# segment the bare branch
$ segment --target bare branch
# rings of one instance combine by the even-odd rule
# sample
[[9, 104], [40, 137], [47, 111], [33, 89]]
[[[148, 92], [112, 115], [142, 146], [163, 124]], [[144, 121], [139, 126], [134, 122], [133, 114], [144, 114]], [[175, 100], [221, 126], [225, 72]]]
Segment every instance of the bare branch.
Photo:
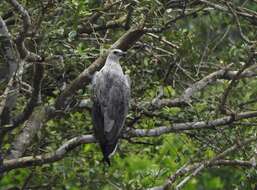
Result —
[[[248, 20], [253, 23], [257, 23], [257, 14], [253, 14], [249, 12], [243, 11], [242, 10], [238, 8], [238, 9], [234, 12], [238, 15], [242, 17], [247, 19]], [[228, 8], [217, 3], [215, 3], [205, 0], [199, 0], [199, 2], [200, 2], [214, 8], [215, 9], [223, 12], [229, 14], [231, 13]]]
[[3, 163], [3, 169], [4, 171], [8, 171], [17, 168], [22, 168], [32, 166], [39, 166], [47, 163], [51, 163], [59, 160], [63, 158], [68, 152], [76, 147], [81, 144], [84, 144], [91, 143], [95, 142], [95, 138], [91, 135], [83, 135], [79, 137], [76, 137], [66, 142], [59, 148], [53, 153], [35, 156], [29, 156], [16, 159], [6, 160]]
[[122, 1], [117, 1], [111, 4], [107, 1], [102, 9], [98, 10], [97, 10], [88, 18], [85, 19], [87, 20], [83, 20], [81, 25], [79, 26], [78, 33], [83, 33], [83, 31], [87, 31], [91, 29], [87, 28], [89, 27], [91, 28], [90, 25], [93, 25], [97, 20], [104, 12], [105, 11], [109, 10], [114, 6], [121, 2]]
[[[17, 70], [19, 58], [16, 51], [13, 43], [12, 38], [9, 32], [5, 23], [1, 17], [0, 18], [0, 41], [1, 53], [5, 59], [5, 60], [7, 64], [8, 70], [9, 71], [5, 74], [9, 76], [7, 77], [10, 79], [15, 71]], [[2, 79], [2, 76], [1, 77]]]
[[179, 48], [179, 46], [165, 39], [165, 38], [152, 33], [145, 33], [148, 35], [154, 38], [159, 40], [165, 44], [166, 44], [171, 47], [177, 49]]
[[34, 107], [37, 105], [40, 98], [41, 84], [43, 79], [44, 67], [43, 69], [44, 65], [39, 63], [34, 65], [34, 69], [33, 82], [33, 89], [31, 97], [29, 101], [25, 107], [22, 113], [15, 118], [13, 120], [13, 126], [14, 128], [18, 125], [22, 123], [26, 120], [27, 120], [33, 111]]
[[196, 130], [203, 129], [214, 129], [217, 127], [226, 125], [231, 123], [235, 121], [237, 121], [248, 118], [253, 118], [257, 117], [257, 111], [252, 111], [254, 112], [245, 112], [237, 114], [234, 116], [228, 116], [209, 121], [185, 122], [187, 123], [175, 123], [170, 126], [163, 126], [151, 129], [138, 129], [130, 130], [129, 133], [129, 137], [150, 137], [159, 136], [163, 134], [170, 133], [176, 133], [188, 130], [193, 130], [198, 129]]
[[215, 164], [215, 160], [216, 161], [220, 159], [223, 158], [230, 153], [231, 153], [244, 147], [245, 146], [249, 145], [251, 142], [256, 141], [257, 137], [257, 136], [255, 136], [238, 143], [227, 149], [213, 158], [209, 160], [201, 162], [194, 170], [193, 168], [193, 172], [183, 180], [176, 186], [176, 189], [180, 189], [193, 177], [197, 176], [201, 171], [207, 167], [211, 166], [211, 164]]
[[240, 22], [237, 14], [230, 4], [228, 3], [226, 3], [227, 6], [231, 12], [234, 17], [235, 20], [239, 31], [241, 37], [246, 43], [251, 44], [257, 43], [257, 41], [253, 41], [249, 40], [247, 36], [246, 37], [242, 30]]
[[[45, 109], [41, 107], [38, 107], [33, 113], [26, 123], [25, 122], [25, 126], [20, 133], [20, 134], [17, 135], [13, 142], [10, 151], [9, 149], [9, 154], [7, 157], [10, 159], [17, 158], [21, 157], [26, 150], [28, 146], [30, 146], [33, 141], [34, 137], [37, 135], [41, 128], [46, 118], [45, 118], [47, 114]], [[10, 128], [13, 129], [13, 128], [14, 127]]]
[[78, 29], [78, 33], [80, 34], [84, 33], [89, 34], [93, 32], [95, 32], [109, 29], [124, 28], [124, 23], [126, 19], [126, 17], [121, 17], [121, 18], [107, 22], [106, 24], [94, 26], [88, 27], [83, 27]]
[[197, 92], [198, 92], [210, 84], [211, 84], [217, 80], [218, 79], [222, 78], [225, 74], [228, 68], [225, 68], [212, 73], [208, 75], [199, 81], [193, 84], [183, 92], [183, 93], [179, 98], [173, 99], [162, 99], [155, 101], [155, 105], [154, 106], [158, 108], [166, 106], [182, 106], [189, 105], [191, 101], [191, 97]]
[[184, 12], [182, 13], [178, 16], [174, 18], [173, 18], [165, 23], [163, 27], [156, 28], [152, 27], [154, 28], [144, 28], [145, 32], [150, 33], [161, 33], [171, 28], [173, 26], [171, 25], [177, 22], [177, 21], [185, 18], [191, 16], [195, 15], [196, 13], [201, 11], [204, 9], [202, 8], [198, 9], [197, 9], [190, 12], [186, 12], [186, 13]]
[[14, 8], [19, 14], [21, 14], [23, 22], [23, 31], [20, 32], [19, 37], [20, 38], [22, 39], [20, 40], [24, 40], [29, 31], [29, 29], [31, 26], [31, 20], [29, 15], [27, 11], [22, 5], [17, 2], [19, 1], [13, 0], [7, 0]]
[[[148, 130], [144, 129], [132, 129], [122, 135], [124, 138], [141, 137], [146, 137], [159, 136], [163, 134], [180, 132], [186, 130], [204, 129], [208, 129], [217, 127], [229, 124], [234, 121], [237, 121], [243, 119], [257, 117], [257, 111], [255, 112], [247, 112], [238, 114], [236, 118], [230, 117], [225, 117], [218, 119], [210, 121], [194, 122], [182, 123], [174, 124], [170, 127], [161, 127], [153, 129]], [[68, 152], [80, 145], [90, 143], [95, 143], [96, 141], [93, 135], [81, 135], [83, 136], [76, 137], [66, 142], [58, 149], [54, 153], [50, 153], [42, 155], [35, 156], [31, 156], [8, 160], [4, 160], [3, 167], [5, 171], [8, 171], [15, 168], [27, 167], [31, 166], [40, 165], [57, 161], [63, 158], [66, 154]], [[25, 147], [29, 144], [26, 138], [26, 131], [30, 131], [27, 128], [24, 132], [23, 139], [18, 143], [22, 143], [24, 142], [26, 146], [20, 145], [22, 151], [15, 152], [16, 157], [20, 156]], [[217, 159], [221, 158], [225, 155], [221, 154]], [[235, 147], [232, 147], [233, 151]], [[231, 152], [230, 148], [228, 152]], [[227, 155], [227, 152], [223, 153]], [[255, 140], [257, 137], [254, 137]], [[245, 143], [241, 143], [241, 145]], [[239, 145], [235, 145], [236, 147]], [[38, 130], [38, 128], [35, 129]]]
[[17, 47], [20, 54], [20, 56], [23, 60], [25, 58], [30, 61], [40, 61], [41, 59], [42, 58], [38, 55], [29, 51], [25, 46], [24, 41], [28, 35], [31, 28], [31, 19], [28, 12], [27, 11], [18, 1], [14, 0], [7, 0], [21, 16], [23, 21], [23, 30], [21, 31], [20, 32], [16, 40]]
[[224, 166], [253, 168], [257, 168], [256, 164], [251, 161], [234, 160], [230, 160], [222, 159], [224, 157], [229, 154], [242, 148], [257, 140], [257, 139], [256, 135], [255, 137], [251, 137], [243, 141], [238, 144], [236, 144], [227, 149], [213, 158], [209, 160], [204, 160], [204, 161], [183, 166], [170, 176], [163, 186], [155, 187], [147, 189], [150, 190], [166, 190], [170, 189], [176, 180], [191, 172], [193, 172], [192, 173], [183, 179], [176, 187], [176, 189], [181, 189], [191, 178], [196, 176], [200, 172], [204, 169], [208, 167]]
[[235, 87], [238, 83], [238, 78], [240, 77], [241, 73], [242, 73], [249, 67], [253, 64], [255, 57], [254, 53], [253, 55], [251, 55], [249, 59], [245, 65], [237, 72], [235, 76], [234, 76], [229, 84], [229, 85], [224, 92], [222, 96], [222, 99], [219, 107], [221, 112], [224, 113], [226, 113], [227, 109], [226, 111], [226, 102], [230, 92], [234, 86]]
[[6, 102], [11, 90], [13, 83], [13, 78], [11, 78], [8, 83], [4, 92], [3, 95], [0, 96], [0, 117], [1, 115], [0, 120], [0, 127], [1, 125], [1, 119], [4, 109], [6, 105]]
[[1, 101], [0, 110], [0, 125], [2, 125], [8, 122], [9, 118], [9, 113], [12, 108], [13, 102], [13, 96], [9, 92], [9, 91], [14, 89], [13, 84], [14, 79], [13, 78], [14, 75], [17, 70], [18, 66], [19, 59], [18, 54], [15, 49], [15, 46], [11, 38], [11, 36], [3, 19], [0, 16], [0, 44], [1, 52], [0, 52], [3, 56], [6, 62], [7, 71], [4, 75], [6, 76], [1, 76], [0, 78], [5, 78], [10, 81], [3, 95], [3, 100], [0, 100]]
[[189, 106], [192, 101], [191, 97], [192, 98], [196, 93], [201, 91], [203, 89], [209, 85], [214, 83], [215, 82], [219, 79], [232, 80], [237, 80], [250, 77], [254, 77], [257, 76], [257, 72], [250, 70], [246, 70], [246, 67], [244, 70], [240, 71], [228, 71], [228, 68], [232, 65], [230, 64], [227, 68], [216, 71], [206, 76], [200, 80], [188, 87], [180, 96], [180, 97], [173, 99], [157, 99], [153, 102], [149, 103], [152, 104], [155, 108], [159, 108], [167, 106], [174, 107], [180, 107]]
[[[147, 102], [142, 102], [137, 104], [139, 105], [133, 104], [132, 105], [132, 109], [140, 109], [141, 105], [145, 105], [149, 106], [153, 105], [155, 109], [167, 106], [174, 107], [182, 107], [187, 106], [191, 103], [191, 99], [194, 94], [198, 92], [199, 92], [210, 84], [212, 84], [218, 80], [218, 79], [231, 80], [235, 79], [236, 80], [253, 77], [257, 77], [257, 71], [253, 71], [257, 69], [251, 68], [249, 68], [244, 71], [239, 73], [239, 71], [229, 71], [225, 69], [222, 69], [212, 73], [208, 75], [202, 79], [197, 82], [193, 84], [184, 91], [180, 97], [173, 99], [159, 99], [158, 97], [153, 100], [155, 101]], [[87, 108], [88, 108], [90, 104], [90, 100], [86, 99], [87, 104], [84, 106], [81, 104], [80, 108], [86, 107]], [[237, 76], [236, 78], [234, 77]]]

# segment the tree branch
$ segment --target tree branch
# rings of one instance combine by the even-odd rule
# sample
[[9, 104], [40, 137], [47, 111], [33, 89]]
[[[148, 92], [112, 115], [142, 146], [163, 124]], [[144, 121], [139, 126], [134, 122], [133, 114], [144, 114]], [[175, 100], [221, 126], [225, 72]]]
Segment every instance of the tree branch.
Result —
[[210, 84], [211, 84], [217, 80], [218, 79], [220, 79], [225, 75], [228, 68], [225, 68], [212, 73], [208, 75], [202, 79], [188, 87], [179, 98], [171, 99], [163, 99], [157, 100], [154, 102], [154, 106], [158, 108], [166, 106], [184, 106], [189, 105], [191, 101], [191, 97], [197, 92], [198, 92]]
[[214, 167], [224, 165], [222, 166], [227, 166], [236, 167], [234, 166], [240, 167], [257, 168], [256, 164], [251, 161], [231, 160], [227, 160], [221, 159], [224, 157], [229, 154], [242, 148], [257, 140], [257, 139], [256, 135], [232, 146], [216, 156], [209, 160], [204, 160], [201, 162], [191, 164], [183, 166], [170, 176], [163, 186], [154, 187], [147, 190], [166, 190], [170, 189], [176, 180], [181, 177], [187, 174], [188, 173], [192, 172], [192, 173], [183, 179], [176, 187], [176, 189], [181, 189], [191, 178], [196, 176], [200, 172], [204, 169], [208, 167]]
[[238, 79], [243, 72], [254, 63], [255, 56], [254, 54], [250, 56], [249, 60], [245, 64], [236, 74], [232, 79], [228, 86], [224, 92], [222, 96], [221, 102], [219, 106], [220, 110], [222, 113], [226, 113], [227, 112], [226, 107], [227, 98], [228, 98], [230, 91], [231, 93], [232, 88], [236, 86], [238, 83]]
[[155, 99], [155, 101], [149, 104], [156, 108], [166, 107], [164, 106], [176, 107], [180, 107], [189, 106], [192, 101], [191, 97], [195, 95], [195, 94], [203, 89], [209, 85], [214, 83], [215, 82], [219, 79], [230, 80], [237, 80], [250, 77], [254, 77], [257, 76], [257, 72], [251, 71], [252, 70], [232, 71], [228, 71], [228, 69], [231, 65], [230, 64], [227, 68], [216, 71], [206, 76], [200, 80], [188, 87], [178, 98], [172, 99]]
[[16, 39], [16, 43], [20, 56], [23, 60], [25, 58], [28, 60], [32, 62], [41, 60], [41, 57], [38, 55], [29, 51], [25, 46], [24, 42], [29, 33], [29, 31], [31, 28], [31, 19], [28, 12], [18, 1], [14, 0], [7, 0], [13, 7], [21, 16], [23, 21], [23, 30], [21, 31]]
[[4, 110], [6, 106], [6, 102], [10, 93], [13, 83], [13, 78], [11, 78], [8, 83], [3, 94], [1, 95], [0, 100], [0, 117], [1, 115], [0, 120], [0, 125], [1, 127], [3, 122], [1, 121], [5, 119], [2, 118], [4, 111]]
[[[1, 16], [0, 18], [0, 45], [1, 53], [3, 56], [6, 62], [8, 68], [8, 72], [4, 73], [3, 74], [3, 75], [7, 75], [9, 79], [12, 77], [13, 73], [17, 70], [19, 58], [17, 53], [15, 49], [14, 43], [13, 43], [11, 35], [8, 30], [6, 25]], [[3, 77], [2, 75], [1, 78]]]
[[14, 118], [13, 121], [13, 128], [14, 128], [25, 121], [26, 120], [27, 120], [32, 113], [35, 106], [37, 105], [40, 98], [41, 86], [43, 78], [44, 71], [44, 67], [43, 64], [39, 63], [38, 64], [34, 64], [34, 68], [33, 83], [33, 89], [30, 100], [29, 101], [25, 107], [22, 113]]
[[45, 118], [47, 114], [45, 109], [41, 107], [38, 107], [33, 113], [28, 120], [25, 125], [25, 126], [20, 133], [15, 138], [12, 143], [10, 150], [8, 151], [9, 153], [7, 157], [10, 158], [18, 158], [22, 156], [26, 150], [28, 146], [32, 143], [34, 138], [43, 125], [43, 122], [44, 124], [46, 118]]
[[12, 40], [9, 32], [5, 23], [1, 17], [0, 18], [0, 48], [0, 52], [3, 56], [5, 60], [7, 69], [6, 68], [7, 72], [2, 76], [0, 78], [5, 78], [10, 81], [3, 96], [3, 99], [0, 106], [0, 126], [9, 122], [9, 113], [12, 108], [13, 103], [14, 95], [9, 93], [9, 91], [14, 89], [13, 83], [14, 81], [13, 77], [18, 67], [19, 58], [18, 54], [15, 49], [15, 45]]
[[185, 122], [187, 123], [175, 123], [170, 126], [163, 126], [151, 129], [133, 129], [128, 132], [128, 136], [131, 137], [150, 137], [159, 136], [163, 134], [170, 133], [176, 133], [188, 130], [203, 129], [214, 129], [217, 127], [226, 125], [232, 123], [232, 122], [242, 120], [242, 119], [253, 118], [257, 117], [257, 111], [252, 111], [254, 112], [246, 112], [240, 113], [235, 116], [228, 116], [209, 121]]
[[[257, 22], [257, 14], [252, 14], [248, 12], [244, 11], [240, 10], [242, 9], [237, 9], [235, 12], [235, 13], [243, 18], [245, 18], [254, 24], [256, 24]], [[204, 4], [210, 6], [208, 7], [213, 7], [215, 9], [223, 12], [228, 14], [232, 14], [231, 13], [227, 7], [226, 9], [226, 7], [219, 4], [215, 3], [205, 0], [200, 0], [198, 1]]]
[[78, 29], [78, 33], [80, 34], [87, 33], [85, 34], [90, 34], [90, 33], [104, 30], [111, 29], [120, 28], [124, 27], [124, 23], [126, 19], [126, 17], [121, 17], [121, 18], [111, 21], [108, 22], [102, 25], [99, 25], [95, 26], [91, 25], [91, 27], [82, 27]]
[[83, 31], [87, 31], [90, 30], [90, 25], [92, 25], [96, 22], [99, 17], [101, 17], [104, 12], [105, 11], [109, 10], [114, 6], [121, 2], [122, 1], [117, 1], [111, 4], [107, 1], [104, 6], [101, 10], [96, 10], [90, 17], [83, 21], [83, 23], [79, 26], [78, 33], [83, 33]]
[[[174, 124], [170, 127], [160, 127], [152, 129], [146, 130], [148, 129], [131, 129], [123, 134], [123, 138], [144, 137], [149, 137], [158, 136], [169, 133], [175, 133], [187, 130], [204, 129], [208, 129], [212, 128], [215, 129], [215, 127], [222, 126], [229, 124], [232, 122], [237, 121], [243, 119], [257, 117], [257, 111], [255, 112], [246, 112], [238, 114], [236, 118], [231, 116], [225, 117], [210, 121], [193, 122], [181, 123]], [[59, 148], [53, 153], [43, 154], [44, 155], [31, 156], [23, 157], [15, 159], [8, 160], [4, 160], [3, 167], [4, 171], [8, 171], [15, 168], [19, 168], [33, 166], [37, 166], [57, 161], [65, 157], [66, 153], [72, 150], [78, 146], [82, 144], [95, 143], [96, 141], [93, 135], [84, 135], [72, 138], [66, 142]]]
[[231, 12], [236, 22], [239, 32], [241, 37], [246, 43], [251, 44], [257, 43], [257, 41], [253, 41], [249, 40], [247, 36], [245, 36], [242, 30], [240, 22], [237, 14], [230, 4], [231, 3], [226, 3], [226, 4], [228, 8]]
[[54, 162], [59, 160], [63, 158], [68, 152], [76, 147], [81, 144], [84, 144], [91, 143], [95, 142], [95, 138], [91, 135], [84, 135], [77, 137], [73, 138], [65, 143], [53, 153], [43, 154], [45, 155], [30, 156], [19, 158], [18, 159], [4, 160], [3, 165], [3, 171], [8, 171], [17, 168], [22, 168], [32, 166], [39, 166], [45, 164]]
[[194, 168], [192, 173], [181, 181], [176, 187], [176, 189], [180, 189], [193, 177], [197, 176], [201, 171], [207, 167], [211, 167], [212, 164], [216, 165], [215, 164], [215, 162], [222, 158], [223, 158], [230, 153], [231, 153], [244, 147], [245, 146], [249, 145], [251, 142], [256, 141], [257, 137], [257, 136], [255, 136], [250, 138], [249, 138], [239, 143], [238, 143], [227, 149], [213, 158], [209, 160], [205, 160], [198, 164], [198, 165], [195, 169]]

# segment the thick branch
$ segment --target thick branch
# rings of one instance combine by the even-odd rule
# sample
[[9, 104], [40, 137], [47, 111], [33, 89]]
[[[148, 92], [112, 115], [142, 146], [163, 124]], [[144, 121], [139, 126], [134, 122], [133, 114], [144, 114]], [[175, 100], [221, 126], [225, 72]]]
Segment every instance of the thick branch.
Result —
[[224, 157], [233, 152], [237, 151], [253, 142], [254, 141], [256, 141], [257, 137], [255, 136], [250, 138], [249, 138], [241, 142], [237, 142], [237, 143], [224, 151], [216, 156], [209, 160], [205, 160], [198, 164], [198, 165], [194, 170], [193, 168], [193, 172], [184, 179], [177, 185], [176, 189], [181, 189], [191, 178], [196, 176], [204, 169], [211, 166], [213, 164], [220, 159], [224, 158]]
[[200, 80], [188, 87], [183, 93], [180, 97], [173, 99], [161, 99], [154, 101], [153, 106], [157, 108], [159, 108], [167, 106], [180, 107], [187, 106], [191, 103], [191, 99], [195, 94], [203, 89], [209, 85], [214, 83], [215, 82], [219, 79], [232, 80], [237, 80], [250, 77], [254, 77], [257, 76], [257, 72], [256, 72], [249, 70], [245, 70], [244, 72], [238, 71], [229, 71], [225, 68], [212, 73], [206, 76]]
[[80, 33], [80, 30], [86, 30], [90, 29], [88, 27], [92, 28], [89, 26], [95, 24], [97, 20], [98, 20], [100, 16], [101, 17], [104, 12], [109, 10], [114, 6], [121, 2], [122, 1], [117, 1], [111, 4], [107, 1], [102, 9], [94, 11], [94, 13], [88, 18], [85, 19], [79, 28], [78, 33]]
[[[9, 32], [5, 23], [1, 17], [0, 18], [0, 46], [1, 52], [0, 52], [3, 56], [7, 64], [6, 66], [8, 67], [8, 72], [4, 73], [1, 73], [1, 75], [8, 75], [8, 78], [10, 78], [17, 69], [18, 61], [17, 53], [15, 50], [15, 48], [13, 42], [11, 38], [12, 38]], [[4, 77], [2, 76], [1, 76], [0, 79]]]
[[24, 39], [28, 33], [29, 29], [31, 25], [31, 20], [29, 15], [26, 9], [20, 4], [15, 0], [8, 0], [8, 1], [14, 8], [22, 17], [23, 23], [23, 31], [20, 32], [20, 39], [21, 37], [23, 41]]
[[14, 119], [13, 123], [13, 127], [15, 127], [20, 124], [27, 120], [32, 113], [35, 106], [37, 105], [40, 98], [41, 85], [43, 78], [44, 70], [44, 66], [41, 64], [35, 64], [34, 67], [33, 84], [33, 89], [31, 97], [29, 101], [25, 107], [22, 113], [15, 118]]
[[[238, 114], [236, 118], [232, 117], [226, 117], [207, 122], [208, 121], [196, 122], [192, 122], [175, 124], [170, 127], [161, 127], [153, 129], [148, 130], [144, 129], [133, 129], [127, 133], [123, 134], [124, 138], [141, 137], [146, 137], [159, 136], [163, 134], [170, 133], [180, 132], [185, 130], [204, 129], [214, 128], [220, 126], [225, 125], [237, 120], [255, 117], [257, 117], [257, 111], [255, 112], [247, 112]], [[8, 160], [4, 160], [3, 166], [5, 171], [8, 171], [15, 168], [20, 168], [25, 167], [42, 165], [47, 163], [51, 163], [59, 160], [65, 157], [66, 153], [67, 153], [78, 146], [82, 144], [95, 143], [96, 141], [93, 135], [81, 135], [83, 136], [76, 137], [66, 142], [58, 149], [54, 153], [50, 153], [42, 155], [35, 156], [31, 156]], [[231, 119], [234, 118], [234, 120]]]
[[172, 174], [163, 186], [155, 187], [148, 189], [149, 190], [168, 190], [174, 183], [177, 179], [191, 172], [193, 172], [191, 174], [187, 176], [177, 185], [176, 189], [180, 189], [193, 177], [200, 173], [199, 172], [208, 167], [224, 166], [241, 167], [256, 168], [256, 164], [251, 161], [231, 160], [224, 160], [223, 158], [229, 154], [243, 148], [244, 147], [248, 145], [254, 141], [256, 141], [257, 137], [255, 136], [256, 137], [251, 137], [243, 141], [232, 146], [216, 156], [209, 160], [204, 160], [204, 161], [183, 166], [179, 169], [173, 174]]
[[[247, 18], [246, 19], [253, 23], [257, 23], [257, 14], [252, 14], [248, 12], [244, 11], [241, 10], [243, 9], [237, 8], [235, 11], [235, 13], [243, 18]], [[228, 8], [219, 4], [215, 3], [205, 0], [198, 0], [202, 3], [214, 8], [215, 9], [223, 12], [227, 14], [231, 14], [231, 13]]]
[[253, 118], [257, 117], [257, 111], [252, 111], [254, 112], [246, 112], [240, 113], [235, 116], [228, 116], [213, 120], [209, 121], [188, 122], [184, 123], [177, 123], [173, 124], [170, 126], [164, 126], [156, 128], [150, 129], [138, 129], [132, 130], [129, 132], [129, 136], [134, 137], [142, 137], [159, 136], [163, 134], [170, 133], [175, 133], [184, 131], [188, 130], [203, 129], [214, 129], [217, 127], [226, 125], [232, 123], [232, 122], [248, 118]]
[[41, 57], [36, 54], [29, 51], [25, 46], [24, 41], [28, 35], [31, 28], [31, 19], [28, 12], [18, 1], [14, 0], [7, 0], [13, 7], [21, 16], [23, 21], [23, 30], [21, 31], [20, 32], [16, 40], [17, 48], [19, 52], [21, 58], [23, 59], [25, 58], [30, 61], [40, 61], [41, 59]]
[[238, 79], [243, 72], [249, 67], [253, 64], [255, 56], [253, 55], [251, 55], [251, 56], [247, 62], [236, 74], [232, 79], [228, 86], [224, 92], [222, 96], [221, 102], [219, 108], [220, 106], [220, 110], [222, 113], [226, 113], [227, 109], [226, 111], [226, 103], [230, 93], [231, 92], [233, 87], [235, 87], [238, 83]]
[[[156, 187], [149, 188], [148, 190], [164, 190], [169, 189], [170, 185], [174, 183], [177, 179], [181, 177], [187, 173], [199, 167], [200, 163], [195, 163], [187, 166], [183, 166], [178, 170], [171, 176], [170, 175], [169, 181], [167, 181], [165, 185]], [[233, 167], [238, 168], [257, 168], [257, 166], [251, 161], [237, 160], [233, 160], [219, 159], [221, 160], [217, 160], [214, 162], [209, 164], [207, 167], [212, 168], [212, 167], [225, 166]]]
[[32, 143], [34, 138], [38, 132], [41, 128], [46, 118], [45, 118], [47, 114], [45, 109], [41, 107], [38, 107], [30, 117], [26, 123], [25, 126], [20, 133], [14, 140], [10, 149], [9, 152], [8, 158], [17, 158], [21, 157], [26, 150], [27, 147]]
[[119, 19], [107, 22], [106, 24], [94, 26], [92, 24], [91, 27], [79, 27], [78, 32], [79, 34], [83, 33], [90, 34], [90, 33], [104, 30], [111, 29], [120, 28], [124, 27], [124, 26], [123, 22], [124, 23], [126, 19], [126, 17], [123, 17], [119, 18]]
[[1, 95], [0, 100], [0, 127], [2, 123], [2, 119], [4, 118], [2, 118], [6, 104], [7, 100], [8, 97], [11, 92], [10, 93], [13, 83], [13, 78], [11, 78], [8, 83], [3, 94]]
[[59, 160], [63, 158], [68, 152], [76, 147], [81, 144], [91, 143], [95, 142], [95, 138], [91, 135], [81, 135], [83, 136], [73, 138], [65, 143], [53, 153], [35, 156], [29, 156], [16, 159], [6, 160], [3, 163], [3, 170], [6, 171], [17, 168], [22, 168], [32, 166], [39, 166], [47, 163], [51, 163]]
[[222, 78], [226, 72], [227, 69], [222, 69], [208, 75], [199, 81], [193, 84], [184, 91], [182, 95], [178, 98], [174, 99], [161, 99], [154, 102], [154, 106], [158, 108], [166, 106], [182, 106], [189, 105], [191, 101], [191, 97], [197, 92], [198, 92], [210, 84], [211, 84], [217, 80], [218, 79]]
[[3, 19], [0, 16], [0, 52], [3, 56], [5, 60], [6, 64], [4, 67], [8, 68], [6, 72], [7, 73], [0, 73], [1, 74], [0, 79], [2, 78], [6, 78], [10, 81], [12, 81], [11, 84], [9, 83], [6, 91], [3, 96], [3, 100], [0, 100], [1, 101], [0, 110], [0, 125], [5, 124], [8, 122], [9, 112], [12, 108], [12, 102], [13, 96], [8, 92], [13, 89], [13, 80], [12, 78], [18, 67], [19, 58], [17, 53], [15, 49], [15, 46], [11, 38], [11, 36]]

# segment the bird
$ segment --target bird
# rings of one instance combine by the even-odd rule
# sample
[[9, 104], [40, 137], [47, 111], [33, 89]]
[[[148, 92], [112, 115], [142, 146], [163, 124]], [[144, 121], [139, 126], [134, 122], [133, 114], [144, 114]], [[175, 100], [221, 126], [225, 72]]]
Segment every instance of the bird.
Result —
[[128, 113], [130, 96], [130, 80], [129, 76], [124, 74], [122, 68], [119, 63], [120, 58], [124, 57], [126, 53], [119, 49], [112, 49], [109, 53], [106, 60], [105, 64], [100, 71], [95, 73], [93, 77], [92, 84], [93, 94], [92, 98], [93, 102], [92, 113], [92, 119], [94, 131], [94, 135], [96, 139], [99, 143], [103, 156], [103, 161], [107, 163], [110, 167], [110, 157], [115, 153], [122, 130], [124, 126], [125, 120]]

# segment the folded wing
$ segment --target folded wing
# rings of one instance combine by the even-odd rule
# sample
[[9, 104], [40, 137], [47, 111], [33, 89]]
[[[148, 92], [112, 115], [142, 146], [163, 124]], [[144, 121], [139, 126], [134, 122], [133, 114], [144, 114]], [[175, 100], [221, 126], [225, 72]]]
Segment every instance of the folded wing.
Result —
[[107, 72], [100, 72], [95, 75], [93, 82], [93, 103], [94, 101], [92, 112], [93, 116], [93, 120], [95, 135], [99, 142], [104, 156], [104, 160], [109, 163], [109, 156], [115, 151], [122, 129], [124, 125], [126, 116], [128, 111], [130, 94], [130, 85], [128, 79], [125, 75], [121, 75], [116, 73], [110, 70]]

